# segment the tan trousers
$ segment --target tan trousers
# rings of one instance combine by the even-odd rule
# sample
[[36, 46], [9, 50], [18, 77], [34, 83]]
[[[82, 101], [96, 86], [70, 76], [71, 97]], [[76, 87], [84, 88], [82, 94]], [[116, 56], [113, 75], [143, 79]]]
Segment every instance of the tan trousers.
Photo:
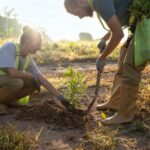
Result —
[[[111, 96], [109, 102], [110, 103], [118, 108], [118, 112], [123, 114], [124, 115], [131, 116], [136, 110], [136, 103], [138, 91], [139, 84], [141, 79], [141, 73], [140, 73], [144, 68], [145, 66], [140, 67], [140, 69], [135, 67], [134, 60], [134, 36], [128, 37], [128, 42], [126, 41], [121, 48], [120, 55], [118, 62], [118, 70], [115, 76], [113, 84]], [[129, 112], [130, 110], [130, 114]], [[130, 38], [130, 41], [129, 39]]]
[[21, 98], [31, 94], [35, 91], [35, 88], [33, 86], [32, 81], [28, 79], [29, 80], [24, 80], [17, 78], [12, 78], [8, 76], [0, 76], [0, 103], [10, 103], [16, 101]]
[[130, 35], [131, 41], [129, 43], [126, 41], [121, 48], [120, 54], [118, 62], [118, 70], [116, 74], [116, 75], [121, 77], [123, 82], [128, 83], [126, 84], [130, 84], [134, 86], [138, 86], [141, 79], [141, 73], [140, 73], [145, 67], [146, 66], [139, 67], [141, 68], [137, 68], [135, 67], [134, 58], [134, 49], [135, 51], [134, 44], [134, 39], [133, 34], [131, 37]]

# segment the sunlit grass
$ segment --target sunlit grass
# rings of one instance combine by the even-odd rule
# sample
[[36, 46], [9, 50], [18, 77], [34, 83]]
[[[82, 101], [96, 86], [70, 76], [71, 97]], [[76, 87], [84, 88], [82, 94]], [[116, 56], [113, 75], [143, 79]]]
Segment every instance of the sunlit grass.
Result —
[[115, 139], [116, 133], [117, 135], [117, 130], [113, 131], [107, 128], [107, 130], [103, 125], [99, 124], [99, 127], [92, 131], [86, 133], [83, 138], [84, 142], [83, 143], [83, 149], [87, 149], [102, 150], [106, 150], [108, 149], [115, 150], [115, 145], [116, 147], [117, 141]]
[[11, 126], [5, 126], [7, 127], [0, 128], [0, 150], [36, 150], [37, 147], [36, 146], [35, 141], [25, 134], [20, 132], [15, 129], [15, 127]]
[[[94, 59], [94, 61], [99, 54], [99, 50], [97, 47], [97, 45], [99, 41], [76, 41], [78, 42], [71, 41], [73, 42], [67, 41], [62, 41], [55, 43], [51, 41], [43, 40], [42, 50], [38, 51], [35, 55], [33, 55], [34, 58], [38, 64], [47, 64], [58, 61], [73, 61], [77, 60]], [[114, 60], [118, 57], [119, 52], [119, 48], [116, 48], [109, 57], [109, 59]], [[1, 46], [8, 41], [17, 42], [17, 39], [13, 38], [7, 38], [3, 39], [0, 39], [0, 46]], [[118, 47], [120, 47], [119, 45]]]
[[[89, 42], [83, 41], [73, 42], [65, 41], [61, 41], [57, 43], [50, 42], [44, 43], [43, 46], [42, 50], [41, 50], [34, 55], [34, 58], [38, 64], [47, 64], [58, 61], [74, 61], [91, 59], [95, 60], [99, 54], [99, 50], [97, 47], [98, 41], [87, 41]], [[114, 60], [116, 60], [119, 54], [119, 48], [117, 48], [109, 57], [109, 59]]]

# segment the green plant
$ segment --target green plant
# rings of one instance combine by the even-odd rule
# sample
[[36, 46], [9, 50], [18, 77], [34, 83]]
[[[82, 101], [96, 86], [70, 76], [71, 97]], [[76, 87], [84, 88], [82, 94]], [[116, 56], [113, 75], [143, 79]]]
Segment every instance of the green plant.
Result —
[[72, 106], [78, 106], [79, 102], [81, 99], [84, 93], [87, 88], [87, 86], [84, 82], [84, 75], [74, 70], [73, 69], [72, 67], [68, 67], [67, 71], [64, 74], [64, 75], [67, 79], [67, 88], [64, 92], [65, 97], [67, 98]]
[[149, 7], [150, 9], [150, 4], [149, 0], [133, 0], [132, 3], [131, 8], [130, 6], [130, 10], [133, 16], [137, 16], [135, 17], [141, 20], [143, 18], [149, 18], [150, 16], [150, 11]]
[[145, 133], [147, 130], [147, 126], [144, 122], [140, 121], [136, 121], [135, 124], [136, 130], [140, 132]]

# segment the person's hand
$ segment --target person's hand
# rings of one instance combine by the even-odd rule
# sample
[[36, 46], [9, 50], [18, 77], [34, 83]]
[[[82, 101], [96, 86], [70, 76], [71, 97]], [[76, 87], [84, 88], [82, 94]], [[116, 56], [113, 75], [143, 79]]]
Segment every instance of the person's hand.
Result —
[[106, 47], [106, 43], [105, 39], [101, 39], [98, 45], [97, 46], [99, 49], [101, 54], [103, 52]]
[[106, 63], [106, 60], [105, 59], [101, 59], [99, 56], [96, 60], [96, 67], [98, 71], [103, 72], [104, 67]]
[[69, 107], [70, 103], [69, 102], [63, 95], [60, 95], [57, 97], [65, 107]]
[[40, 88], [40, 84], [38, 80], [34, 77], [32, 79], [32, 83], [35, 89], [36, 89], [39, 93], [41, 89]]

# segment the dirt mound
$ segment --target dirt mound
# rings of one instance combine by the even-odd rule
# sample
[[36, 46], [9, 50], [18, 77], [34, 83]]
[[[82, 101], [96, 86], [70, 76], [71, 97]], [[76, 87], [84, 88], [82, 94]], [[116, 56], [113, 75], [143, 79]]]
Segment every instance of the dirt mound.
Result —
[[47, 123], [47, 124], [51, 124], [53, 123], [61, 126], [72, 127], [79, 127], [84, 126], [91, 118], [92, 120], [91, 116], [86, 117], [84, 116], [80, 116], [76, 114], [70, 112], [68, 113], [63, 112], [62, 110], [58, 108], [56, 104], [51, 100], [47, 100], [41, 104], [37, 104], [32, 106], [26, 107], [22, 109], [21, 110], [16, 118], [16, 119], [21, 120], [30, 120], [43, 121]]

